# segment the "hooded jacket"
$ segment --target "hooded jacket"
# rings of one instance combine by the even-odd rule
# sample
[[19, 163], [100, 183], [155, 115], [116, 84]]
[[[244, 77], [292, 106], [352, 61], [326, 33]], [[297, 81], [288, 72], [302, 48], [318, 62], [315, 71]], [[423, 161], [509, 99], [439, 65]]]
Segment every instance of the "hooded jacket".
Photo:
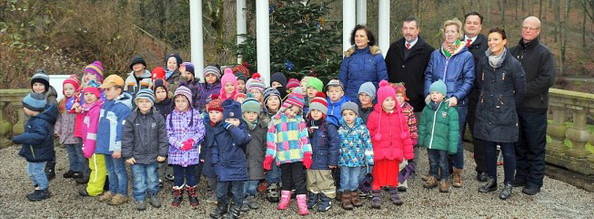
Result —
[[[169, 115], [166, 120], [167, 138], [169, 144], [168, 159], [168, 163], [174, 165], [178, 165], [185, 167], [198, 164], [199, 160], [199, 154], [201, 149], [200, 145], [204, 139], [206, 132], [205, 127], [200, 112], [192, 108], [183, 112], [174, 109]], [[186, 151], [181, 150], [182, 144], [190, 138], [194, 140], [193, 146], [190, 150]]]
[[16, 136], [12, 138], [13, 143], [18, 144], [23, 144], [18, 154], [24, 158], [29, 162], [41, 162], [50, 161], [54, 155], [53, 134], [54, 132], [53, 127], [58, 114], [58, 109], [56, 104], [50, 103], [44, 111], [35, 116], [30, 117], [25, 126], [25, 129], [23, 134]]
[[475, 78], [474, 59], [472, 55], [464, 45], [460, 45], [460, 47], [452, 54], [450, 58], [447, 59], [441, 48], [432, 52], [430, 61], [425, 71], [424, 96], [428, 96], [430, 85], [434, 82], [441, 79], [447, 84], [447, 92], [446, 99], [455, 96], [458, 101], [458, 105], [466, 105], [468, 101], [466, 98], [472, 90]]
[[374, 156], [374, 161], [385, 160], [393, 160], [401, 162], [403, 158], [409, 160], [414, 158], [411, 138], [406, 118], [401, 112], [400, 106], [397, 103], [393, 113], [384, 112], [380, 103], [377, 103], [374, 108], [374, 111], [370, 114], [367, 125], [372, 140]]
[[102, 100], [98, 100], [91, 104], [83, 104], [83, 109], [80, 115], [82, 116], [81, 132], [83, 147], [83, 154], [86, 158], [90, 158], [96, 149], [97, 133], [98, 129], [99, 119], [103, 102]]
[[147, 114], [142, 114], [138, 108], [132, 111], [125, 121], [122, 136], [122, 155], [125, 159], [134, 158], [136, 163], [143, 164], [149, 164], [157, 162], [157, 156], [167, 157], [168, 147], [165, 120], [161, 114], [153, 107]]
[[437, 110], [433, 110], [431, 104], [427, 105], [422, 112], [421, 121], [418, 128], [419, 135], [418, 142], [419, 145], [427, 147], [428, 149], [441, 150], [449, 152], [449, 154], [453, 154], [457, 153], [457, 149], [459, 134], [459, 120], [457, 110], [453, 107], [449, 107], [446, 102], [443, 101], [438, 104]]
[[248, 165], [246, 157], [246, 145], [250, 142], [251, 137], [247, 131], [244, 123], [242, 121], [239, 127], [230, 124], [226, 130], [224, 127], [224, 122], [219, 122], [209, 131], [213, 131], [207, 134], [207, 140], [204, 145], [209, 148], [211, 152], [211, 161], [215, 171], [218, 181], [243, 181], [248, 180]]
[[340, 137], [340, 158], [338, 166], [351, 167], [374, 166], [374, 152], [369, 131], [360, 117], [357, 117], [352, 128], [348, 126], [344, 119], [340, 119], [340, 126], [338, 130], [338, 134]]
[[331, 122], [336, 125], [338, 125], [340, 120], [342, 119], [341, 107], [344, 103], [349, 102], [352, 100], [347, 96], [343, 96], [336, 102], [332, 102], [329, 97], [326, 98], [327, 104], [328, 102], [327, 120]]
[[339, 75], [339, 80], [344, 86], [345, 95], [349, 97], [354, 102], [358, 103], [358, 91], [361, 85], [366, 82], [371, 81], [375, 86], [377, 88], [380, 81], [388, 79], [386, 67], [386, 64], [378, 46], [368, 46], [363, 49], [359, 49], [354, 46], [345, 52], [345, 56], [342, 62]]
[[110, 155], [115, 151], [121, 151], [121, 147], [122, 131], [125, 119], [127, 118], [131, 111], [132, 105], [132, 95], [127, 92], [122, 92], [122, 94], [112, 100], [109, 100], [103, 103], [100, 114], [97, 135], [97, 142], [96, 153]]

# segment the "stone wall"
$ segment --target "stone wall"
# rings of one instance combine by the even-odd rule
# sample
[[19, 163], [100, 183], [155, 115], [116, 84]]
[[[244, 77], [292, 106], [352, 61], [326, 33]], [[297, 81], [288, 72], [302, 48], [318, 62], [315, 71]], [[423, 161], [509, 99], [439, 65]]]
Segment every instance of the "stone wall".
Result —
[[22, 107], [22, 98], [31, 91], [28, 89], [0, 89], [0, 108], [2, 111], [0, 114], [0, 148], [5, 147], [12, 146], [11, 137], [15, 135], [22, 134], [24, 131], [24, 126], [23, 121], [25, 120], [25, 116]]

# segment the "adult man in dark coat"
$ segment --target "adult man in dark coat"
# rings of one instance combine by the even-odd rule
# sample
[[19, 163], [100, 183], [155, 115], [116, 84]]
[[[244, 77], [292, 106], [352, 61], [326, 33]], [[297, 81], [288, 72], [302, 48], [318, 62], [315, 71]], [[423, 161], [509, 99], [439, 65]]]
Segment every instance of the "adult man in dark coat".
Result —
[[[476, 12], [471, 12], [465, 15], [464, 32], [464, 40], [469, 51], [473, 54], [475, 66], [477, 66], [481, 58], [485, 56], [484, 52], [488, 49], [487, 41], [487, 37], [481, 33], [483, 20], [483, 16]], [[468, 114], [466, 120], [473, 135], [473, 140], [474, 150], [473, 148], [475, 162], [477, 165], [476, 169], [477, 174], [476, 179], [485, 182], [488, 178], [486, 172], [486, 167], [484, 155], [484, 148], [482, 140], [474, 138], [474, 132], [473, 134], [475, 119], [475, 115], [479, 93], [480, 92], [478, 87], [474, 86], [469, 95]], [[481, 77], [476, 77], [479, 72], [475, 72], [475, 85], [477, 84]], [[461, 128], [465, 130], [463, 126]]]
[[553, 85], [556, 69], [554, 56], [547, 47], [540, 43], [538, 37], [540, 33], [541, 21], [536, 17], [530, 16], [523, 21], [521, 34], [522, 38], [517, 45], [510, 50], [512, 54], [521, 64], [526, 74], [526, 78], [527, 92], [523, 100], [518, 106], [518, 112], [520, 133], [520, 137], [519, 141], [516, 145], [516, 154], [517, 160], [515, 180], [512, 183], [513, 186], [525, 186], [521, 192], [529, 195], [533, 195], [539, 192], [543, 184], [545, 165], [546, 131], [547, 129], [547, 112], [549, 99], [548, 90]]

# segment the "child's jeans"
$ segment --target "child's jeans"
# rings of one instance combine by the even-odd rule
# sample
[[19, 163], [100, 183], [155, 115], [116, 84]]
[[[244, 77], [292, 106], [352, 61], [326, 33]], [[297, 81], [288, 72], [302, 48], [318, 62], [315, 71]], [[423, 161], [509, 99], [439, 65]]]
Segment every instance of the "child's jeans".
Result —
[[245, 181], [244, 184], [243, 190], [244, 196], [256, 195], [257, 191], [258, 183], [259, 185], [259, 180], [247, 180], [249, 181]]
[[361, 167], [340, 167], [340, 172], [341, 178], [339, 191], [341, 192], [348, 191], [354, 191], [358, 189], [359, 183], [359, 177], [361, 169]]
[[39, 190], [44, 190], [48, 188], [49, 186], [49, 182], [47, 177], [44, 171], [47, 162], [28, 162], [27, 172], [34, 186], [35, 184]]
[[184, 185], [184, 181], [185, 179], [185, 184], [190, 187], [197, 185], [197, 181], [195, 173], [195, 169], [197, 165], [190, 165], [186, 167], [182, 167], [181, 165], [173, 165], [174, 175], [174, 186], [179, 187], [183, 186]]
[[[448, 152], [443, 150], [429, 149], [428, 150], [430, 169], [429, 174], [433, 176], [438, 176], [438, 180], [446, 179], [446, 181], [449, 177], [448, 156]], [[440, 172], [439, 177], [438, 174], [438, 167]]]
[[64, 145], [66, 148], [68, 156], [69, 162], [69, 170], [76, 172], [83, 173], [86, 169], [84, 160], [87, 159], [83, 156], [82, 147], [80, 143], [78, 144], [66, 144]]
[[240, 206], [243, 204], [244, 192], [243, 194], [244, 181], [218, 181], [216, 185], [216, 188], [217, 202], [225, 204], [225, 207], [229, 202], [229, 192], [231, 192], [233, 199], [234, 206]]
[[128, 196], [128, 176], [127, 172], [124, 158], [115, 159], [110, 155], [105, 155], [105, 164], [107, 171], [109, 183], [109, 189], [112, 194], [120, 194], [124, 196]]
[[312, 193], [317, 194], [322, 193], [330, 198], [336, 198], [336, 189], [332, 175], [332, 170], [310, 169], [306, 171], [307, 177], [307, 190]]
[[148, 196], [151, 197], [158, 194], [159, 190], [158, 171], [157, 173], [158, 163], [154, 162], [149, 164], [140, 164], [138, 163], [131, 165], [131, 170], [133, 177], [133, 196], [136, 201], [145, 201], [145, 195], [148, 191]]
[[94, 153], [88, 161], [90, 170], [91, 170], [90, 176], [86, 190], [89, 196], [96, 196], [102, 193], [104, 188], [107, 172], [105, 164], [104, 154]]
[[290, 191], [293, 187], [296, 191], [296, 194], [306, 194], [305, 175], [305, 168], [302, 162], [291, 163], [281, 164], [280, 167], [282, 174], [282, 181], [281, 190]]
[[280, 167], [276, 165], [277, 164], [273, 162], [271, 169], [271, 170], [266, 173], [266, 180], [268, 184], [279, 183], [281, 180], [281, 172]]

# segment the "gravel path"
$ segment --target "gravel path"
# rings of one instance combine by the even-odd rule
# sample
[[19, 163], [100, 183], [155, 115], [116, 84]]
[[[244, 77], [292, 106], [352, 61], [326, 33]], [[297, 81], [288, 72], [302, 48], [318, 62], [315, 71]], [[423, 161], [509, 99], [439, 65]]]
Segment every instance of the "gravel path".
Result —
[[[395, 206], [389, 201], [388, 194], [384, 193], [382, 210], [371, 210], [367, 199], [364, 206], [351, 211], [345, 211], [340, 208], [338, 202], [334, 201], [332, 209], [325, 213], [310, 212], [310, 218], [393, 218], [397, 217], [414, 218], [438, 217], [443, 218], [582, 218], [594, 218], [594, 194], [560, 181], [545, 177], [543, 190], [533, 197], [524, 194], [516, 187], [512, 199], [502, 202], [498, 197], [499, 191], [487, 194], [481, 194], [476, 191], [481, 184], [474, 179], [474, 171], [464, 171], [464, 188], [451, 188], [450, 193], [442, 194], [436, 189], [430, 190], [424, 189], [420, 177], [413, 178], [409, 183], [409, 191], [400, 194], [405, 203], [401, 206]], [[51, 198], [40, 202], [30, 202], [25, 197], [33, 188], [26, 172], [26, 161], [17, 155], [19, 147], [10, 147], [0, 150], [0, 218], [47, 218], [70, 217], [79, 218], [88, 217], [97, 218], [101, 217], [136, 218], [156, 217], [171, 218], [191, 217], [206, 218], [215, 207], [201, 200], [201, 205], [196, 209], [191, 209], [186, 199], [180, 208], [174, 208], [169, 205], [172, 198], [170, 182], [166, 183], [160, 194], [164, 206], [159, 209], [154, 209], [149, 205], [147, 210], [142, 212], [137, 211], [133, 201], [116, 207], [101, 203], [94, 197], [80, 197], [77, 192], [84, 185], [78, 185], [72, 180], [62, 178], [62, 174], [67, 171], [67, 156], [64, 148], [55, 148], [58, 157], [57, 176], [50, 184]], [[276, 205], [270, 204], [260, 197], [261, 209], [242, 214], [242, 218], [299, 218], [295, 201], [293, 200], [288, 210], [284, 211], [276, 210]], [[428, 172], [426, 153], [422, 152], [418, 160], [420, 173]], [[474, 170], [474, 163], [466, 152], [465, 157], [467, 170]], [[503, 170], [501, 166], [499, 170], [499, 182], [503, 182]], [[204, 199], [204, 189], [200, 189], [199, 198]], [[205, 184], [201, 181], [200, 188], [205, 188]]]

